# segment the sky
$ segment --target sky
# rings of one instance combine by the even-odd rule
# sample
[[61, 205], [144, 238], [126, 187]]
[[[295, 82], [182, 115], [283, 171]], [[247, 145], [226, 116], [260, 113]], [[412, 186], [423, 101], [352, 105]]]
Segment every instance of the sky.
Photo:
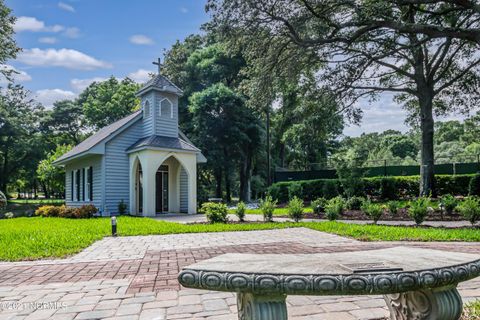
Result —
[[158, 69], [151, 62], [163, 56], [164, 49], [168, 49], [177, 39], [181, 40], [190, 34], [199, 32], [200, 26], [208, 20], [203, 1], [195, 0], [140, 0], [136, 1], [92, 0], [65, 0], [61, 1], [43, 0], [6, 0], [6, 5], [12, 9], [14, 15], [18, 18], [15, 28], [18, 45], [23, 49], [15, 61], [7, 63], [21, 73], [17, 77], [17, 82], [21, 83], [34, 94], [37, 99], [49, 108], [56, 99], [73, 98], [94, 80], [102, 80], [112, 75], [121, 78], [128, 76], [139, 83], [148, 79], [148, 74]]
[[[210, 19], [204, 8], [205, 0], [144, 0], [130, 1], [108, 0], [6, 0], [6, 5], [11, 8], [18, 19], [15, 28], [18, 45], [23, 49], [16, 60], [8, 62], [9, 68], [13, 68], [19, 72], [15, 79], [32, 92], [33, 96], [49, 109], [56, 100], [74, 98], [93, 81], [100, 81], [112, 76], [123, 78], [127, 76], [140, 83], [145, 82], [150, 74], [158, 69], [151, 63], [156, 59], [177, 40], [182, 40], [190, 34], [199, 33], [201, 25]], [[406, 113], [392, 101], [392, 95], [384, 94], [376, 103], [363, 103], [364, 116], [360, 126], [347, 126], [344, 131], [344, 135], [357, 136], [364, 132], [382, 131], [388, 129], [404, 131], [409, 129], [404, 123]]]

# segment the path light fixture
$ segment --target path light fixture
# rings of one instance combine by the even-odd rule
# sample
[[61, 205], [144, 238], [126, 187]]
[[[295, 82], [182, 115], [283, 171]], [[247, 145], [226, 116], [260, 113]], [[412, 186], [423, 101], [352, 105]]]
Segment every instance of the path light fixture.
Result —
[[118, 236], [117, 235], [117, 220], [115, 216], [112, 216], [111, 219], [112, 235], [114, 237]]

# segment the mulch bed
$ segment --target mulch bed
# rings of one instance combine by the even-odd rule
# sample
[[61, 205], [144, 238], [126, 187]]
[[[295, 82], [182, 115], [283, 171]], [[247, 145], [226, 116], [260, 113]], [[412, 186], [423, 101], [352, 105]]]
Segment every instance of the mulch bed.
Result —
[[[466, 221], [461, 215], [454, 213], [451, 216], [445, 213], [442, 218], [440, 212], [435, 211], [426, 217], [425, 221]], [[407, 209], [403, 208], [398, 210], [397, 214], [393, 215], [389, 213], [385, 213], [381, 216], [380, 220], [387, 221], [412, 221], [412, 218], [408, 214]], [[346, 210], [338, 220], [370, 220], [372, 219], [365, 215], [362, 211], [358, 210]], [[318, 218], [325, 219], [324, 213], [319, 216], [313, 213], [306, 213], [305, 218], [313, 219]]]

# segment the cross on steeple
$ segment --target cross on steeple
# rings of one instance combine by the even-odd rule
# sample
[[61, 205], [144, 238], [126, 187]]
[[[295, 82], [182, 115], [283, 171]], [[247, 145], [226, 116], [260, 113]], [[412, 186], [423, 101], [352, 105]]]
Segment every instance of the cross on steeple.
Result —
[[163, 67], [163, 63], [162, 65], [161, 60], [159, 57], [156, 63], [155, 61], [151, 63], [158, 66], [158, 74], [162, 73], [161, 72], [161, 68]]

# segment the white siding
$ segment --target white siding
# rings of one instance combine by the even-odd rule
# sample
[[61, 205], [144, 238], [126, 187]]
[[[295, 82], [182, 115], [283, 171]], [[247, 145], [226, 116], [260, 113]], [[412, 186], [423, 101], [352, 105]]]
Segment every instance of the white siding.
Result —
[[143, 115], [143, 132], [142, 137], [150, 136], [154, 134], [154, 125], [155, 111], [154, 94], [150, 93], [142, 97], [142, 106], [143, 108], [145, 102], [148, 100], [150, 105], [150, 115], [147, 117], [145, 117], [145, 112]]
[[[66, 206], [79, 207], [86, 204], [92, 204], [96, 206], [100, 211], [103, 211], [102, 204], [102, 181], [101, 177], [102, 167], [102, 155], [93, 156], [69, 163], [65, 166], [66, 178], [65, 192], [66, 198]], [[80, 201], [72, 200], [71, 193], [71, 174], [72, 170], [83, 170], [81, 169], [91, 166], [93, 169], [93, 200], [89, 201], [84, 201], [82, 197], [84, 185], [83, 181], [80, 182]], [[82, 173], [80, 173], [80, 177], [82, 180]]]
[[143, 137], [143, 130], [142, 121], [138, 121], [118, 135], [110, 141], [106, 143], [105, 152], [105, 164], [106, 168], [105, 175], [105, 210], [106, 214], [114, 213], [118, 213], [118, 205], [122, 199], [128, 206], [129, 200], [129, 156], [126, 152], [126, 149], [132, 145], [142, 137]]
[[[178, 97], [172, 94], [162, 93], [155, 93], [155, 131], [156, 135], [172, 137], [178, 137]], [[167, 112], [160, 112], [161, 104], [164, 99], [168, 99], [172, 103], [173, 107], [173, 117], [171, 110], [167, 110]]]
[[188, 175], [186, 171], [182, 165], [180, 173], [180, 212], [184, 213], [188, 213]]

